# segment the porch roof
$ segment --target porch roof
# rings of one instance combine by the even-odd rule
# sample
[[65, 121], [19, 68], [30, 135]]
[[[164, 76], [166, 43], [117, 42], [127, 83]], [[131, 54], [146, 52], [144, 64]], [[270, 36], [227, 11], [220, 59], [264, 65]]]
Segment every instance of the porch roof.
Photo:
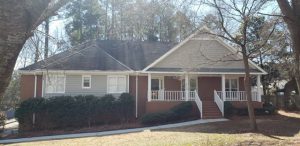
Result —
[[[195, 68], [191, 69], [185, 68], [149, 68], [148, 71], [165, 72], [187, 72], [185, 71], [190, 72], [205, 72], [210, 73], [215, 72], [213, 73], [217, 72], [224, 73], [224, 72], [233, 73], [240, 73], [245, 71], [245, 69], [241, 68]], [[261, 73], [261, 71], [257, 69], [250, 69], [250, 72], [253, 73]]]

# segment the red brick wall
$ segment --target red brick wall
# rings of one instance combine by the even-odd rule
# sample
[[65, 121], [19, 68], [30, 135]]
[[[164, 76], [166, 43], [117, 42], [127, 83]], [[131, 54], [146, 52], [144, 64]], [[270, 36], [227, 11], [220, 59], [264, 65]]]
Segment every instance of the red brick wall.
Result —
[[181, 91], [181, 81], [177, 79], [172, 78], [174, 77], [169, 76], [165, 76], [164, 79], [165, 90], [168, 91]]
[[[138, 118], [146, 112], [147, 94], [148, 84], [148, 80], [147, 76], [139, 76], [138, 79]], [[129, 93], [135, 97], [136, 95], [136, 83], [135, 76], [130, 76], [129, 81]]]
[[[34, 75], [21, 75], [20, 82], [20, 96], [21, 100], [25, 100], [29, 98], [33, 98], [34, 96], [34, 89], [35, 79]], [[42, 95], [42, 75], [37, 75], [37, 92], [36, 96], [39, 97], [43, 96]]]
[[42, 75], [37, 75], [37, 97], [42, 97], [42, 90], [43, 84], [42, 86], [43, 80], [42, 82], [43, 78]]
[[239, 77], [239, 91], [244, 91], [245, 90], [244, 85], [244, 77]]
[[204, 100], [213, 100], [214, 92], [214, 90], [221, 91], [222, 86], [221, 83], [221, 77], [198, 77], [198, 93], [201, 99]]

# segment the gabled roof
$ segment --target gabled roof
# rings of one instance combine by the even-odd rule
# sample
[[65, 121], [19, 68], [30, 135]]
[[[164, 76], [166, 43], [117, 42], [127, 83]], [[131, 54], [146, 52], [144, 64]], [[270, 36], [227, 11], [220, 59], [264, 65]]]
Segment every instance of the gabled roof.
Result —
[[[59, 53], [53, 56], [21, 69], [26, 71], [46, 69], [51, 70], [81, 70], [92, 71], [90, 70], [99, 71], [122, 71], [167, 72], [184, 72], [217, 73], [243, 73], [244, 71], [243, 63], [240, 61], [228, 61], [228, 59], [242, 59], [241, 55], [236, 53], [236, 49], [230, 46], [220, 39], [205, 32], [210, 32], [209, 28], [203, 27], [187, 38], [179, 44], [171, 43], [148, 41], [132, 41], [110, 40], [95, 40], [87, 42], [69, 50]], [[251, 73], [262, 74], [266, 74], [266, 72], [254, 63], [249, 60], [250, 68]], [[217, 63], [210, 62], [208, 58], [213, 57], [218, 58], [218, 55], [230, 52], [232, 54], [227, 56]], [[204, 49], [202, 58], [195, 50], [197, 46], [194, 44], [201, 44], [202, 48]], [[203, 63], [204, 61], [209, 63], [205, 65], [198, 65], [197, 63]], [[170, 56], [176, 54], [177, 51], [177, 55], [172, 60]], [[211, 47], [210, 44], [219, 44]], [[165, 61], [170, 63], [161, 63]], [[216, 50], [213, 53], [212, 50]], [[179, 50], [182, 51], [178, 53]]]
[[[244, 65], [242, 60], [242, 56], [237, 49], [229, 45], [219, 38], [214, 35], [211, 35], [212, 33], [208, 28], [204, 26], [191, 35], [152, 63], [142, 71], [163, 72], [190, 72], [213, 73], [244, 73]], [[266, 74], [266, 72], [250, 60], [249, 59], [250, 73]]]
[[94, 41], [89, 41], [74, 48], [57, 54], [52, 56], [45, 60], [40, 61], [36, 63], [20, 69], [29, 71], [32, 70], [44, 69], [53, 70], [89, 70], [112, 71], [122, 71], [141, 70], [158, 58], [174, 46], [176, 44], [172, 43], [155, 42], [147, 41], [131, 41], [109, 40], [92, 40]]

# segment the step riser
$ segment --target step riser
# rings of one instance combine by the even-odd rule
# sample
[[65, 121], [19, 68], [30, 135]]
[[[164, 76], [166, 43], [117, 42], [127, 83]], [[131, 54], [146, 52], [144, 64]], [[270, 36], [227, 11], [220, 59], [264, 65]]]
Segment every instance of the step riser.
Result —
[[203, 114], [202, 118], [206, 119], [213, 118], [222, 118], [222, 114], [215, 102], [210, 98], [205, 98], [201, 99], [204, 101], [202, 101], [203, 105]]

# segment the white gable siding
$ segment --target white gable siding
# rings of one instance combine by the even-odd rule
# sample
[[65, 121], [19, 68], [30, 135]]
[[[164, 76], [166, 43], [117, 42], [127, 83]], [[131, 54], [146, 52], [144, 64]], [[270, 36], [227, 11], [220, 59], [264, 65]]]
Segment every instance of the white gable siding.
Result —
[[165, 58], [156, 64], [153, 68], [181, 68], [185, 69], [200, 68], [244, 68], [244, 66], [242, 60], [237, 60], [237, 58], [236, 54], [230, 51], [217, 41], [215, 40], [190, 40], [175, 51]]

